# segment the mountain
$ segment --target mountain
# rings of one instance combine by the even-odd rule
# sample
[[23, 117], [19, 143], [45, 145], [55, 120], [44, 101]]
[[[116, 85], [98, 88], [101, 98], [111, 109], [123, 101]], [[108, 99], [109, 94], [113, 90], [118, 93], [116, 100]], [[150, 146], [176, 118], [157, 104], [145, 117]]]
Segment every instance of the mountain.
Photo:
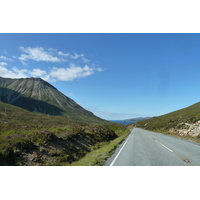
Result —
[[[131, 123], [130, 128], [135, 126], [149, 130], [153, 130], [155, 131], [168, 133], [177, 134], [181, 133], [181, 135], [184, 130], [189, 134], [187, 136], [194, 135], [194, 130], [190, 130], [190, 129], [194, 129], [200, 133], [199, 125], [200, 121], [200, 102], [197, 103], [186, 108], [181, 109], [164, 115], [137, 122], [138, 123], [132, 124]], [[190, 131], [191, 132], [187, 132], [188, 131]]]
[[83, 121], [87, 123], [106, 123], [107, 121], [100, 118], [96, 116], [91, 112], [78, 105], [75, 101], [68, 97], [63, 94], [50, 84], [47, 82], [39, 78], [22, 78], [18, 79], [4, 78], [0, 77], [0, 101], [17, 106], [32, 112], [37, 112], [50, 115], [67, 117], [69, 119]]

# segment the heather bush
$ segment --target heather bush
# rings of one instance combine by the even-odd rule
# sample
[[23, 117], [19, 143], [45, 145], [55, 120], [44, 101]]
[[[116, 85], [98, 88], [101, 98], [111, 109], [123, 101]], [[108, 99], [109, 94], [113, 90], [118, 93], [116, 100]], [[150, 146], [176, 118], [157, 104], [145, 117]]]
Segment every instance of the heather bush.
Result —
[[37, 144], [41, 144], [51, 141], [53, 141], [59, 138], [53, 133], [46, 130], [44, 131], [40, 131], [36, 132], [31, 136], [31, 140], [35, 143]]

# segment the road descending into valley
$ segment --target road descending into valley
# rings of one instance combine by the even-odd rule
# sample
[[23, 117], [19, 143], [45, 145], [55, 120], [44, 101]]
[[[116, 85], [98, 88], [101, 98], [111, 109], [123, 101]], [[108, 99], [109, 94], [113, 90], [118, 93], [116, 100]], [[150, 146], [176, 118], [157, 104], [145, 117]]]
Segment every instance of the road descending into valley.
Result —
[[124, 142], [118, 147], [113, 155], [105, 161], [105, 166], [200, 166], [200, 144], [195, 143], [165, 135], [137, 128], [134, 128]]

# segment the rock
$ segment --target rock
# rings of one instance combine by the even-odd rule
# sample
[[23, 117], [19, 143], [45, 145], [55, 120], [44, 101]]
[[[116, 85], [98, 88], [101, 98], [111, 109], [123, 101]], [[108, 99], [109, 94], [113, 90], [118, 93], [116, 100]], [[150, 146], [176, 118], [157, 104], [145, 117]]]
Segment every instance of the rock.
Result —
[[200, 135], [200, 131], [199, 128], [195, 128], [192, 133], [193, 133], [192, 137], [196, 137]]
[[174, 128], [170, 128], [168, 132], [170, 134], [176, 134], [176, 130]]
[[188, 132], [188, 136], [191, 136], [192, 138], [193, 134], [192, 132]]

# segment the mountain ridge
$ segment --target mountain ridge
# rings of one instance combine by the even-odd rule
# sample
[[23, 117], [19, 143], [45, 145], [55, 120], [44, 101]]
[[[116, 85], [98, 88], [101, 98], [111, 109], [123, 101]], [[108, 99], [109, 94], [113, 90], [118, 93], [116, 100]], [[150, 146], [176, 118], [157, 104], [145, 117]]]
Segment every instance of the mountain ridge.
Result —
[[96, 116], [91, 112], [85, 109], [79, 105], [73, 100], [62, 93], [52, 85], [40, 78], [22, 78], [18, 79], [4, 78], [0, 77], [0, 101], [14, 105], [25, 109], [32, 112], [38, 112], [51, 115], [63, 116], [71, 119], [83, 121], [88, 122], [99, 123], [107, 121]]

